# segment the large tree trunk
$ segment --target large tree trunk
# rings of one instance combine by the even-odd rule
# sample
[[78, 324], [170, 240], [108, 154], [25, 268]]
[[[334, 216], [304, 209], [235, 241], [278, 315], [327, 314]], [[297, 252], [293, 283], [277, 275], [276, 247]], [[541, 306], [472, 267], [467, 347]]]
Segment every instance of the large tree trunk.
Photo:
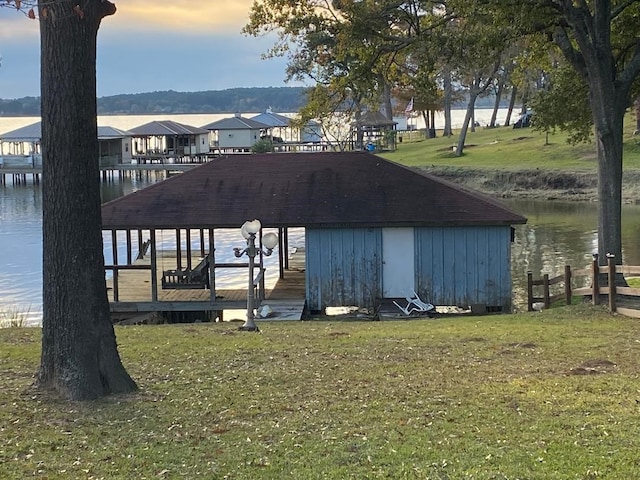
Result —
[[391, 90], [387, 81], [383, 78], [380, 79], [383, 84], [383, 90], [382, 94], [383, 106], [384, 114], [387, 119], [393, 121], [393, 117], [392, 100]]
[[510, 121], [513, 111], [518, 92], [517, 86], [513, 85], [511, 90], [511, 94], [507, 114], [505, 121], [505, 126], [509, 126], [510, 125]]
[[134, 391], [137, 387], [122, 365], [117, 349], [114, 331], [111, 321], [103, 267], [98, 154], [96, 92], [96, 38], [101, 19], [115, 12], [115, 6], [108, 1], [90, 0], [79, 4], [66, 0], [54, 2], [40, 0], [42, 136], [43, 162], [43, 325], [41, 363], [38, 375], [38, 386], [53, 390], [64, 397], [75, 400], [93, 399], [108, 394]]
[[460, 132], [455, 154], [456, 158], [462, 156], [466, 139], [466, 135], [470, 124], [472, 120], [475, 107], [475, 102], [478, 95], [471, 90], [469, 100], [463, 124]]
[[495, 100], [492, 114], [489, 125], [489, 128], [496, 128], [496, 122], [498, 111], [500, 106], [501, 98], [504, 87], [504, 83], [500, 80], [499, 81], [498, 88], [496, 92]]
[[621, 218], [622, 196], [623, 148], [623, 123], [627, 100], [617, 93], [610, 74], [605, 78], [601, 77], [596, 81], [592, 75], [592, 82], [590, 90], [590, 98], [595, 128], [598, 158], [598, 192], [599, 210], [598, 233], [598, 253], [602, 263], [606, 264], [606, 254], [615, 254], [617, 264], [622, 264], [622, 249]]
[[453, 136], [451, 113], [452, 103], [452, 89], [451, 72], [448, 66], [445, 66], [443, 73], [443, 87], [444, 93], [443, 104], [444, 112], [444, 120], [443, 137]]

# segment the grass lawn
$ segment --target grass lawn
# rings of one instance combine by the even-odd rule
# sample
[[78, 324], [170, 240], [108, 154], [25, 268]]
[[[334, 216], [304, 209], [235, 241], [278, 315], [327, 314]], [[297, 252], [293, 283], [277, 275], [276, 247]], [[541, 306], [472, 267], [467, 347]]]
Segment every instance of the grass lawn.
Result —
[[[413, 167], [440, 167], [444, 166], [454, 169], [458, 167], [509, 170], [537, 169], [548, 170], [566, 170], [574, 172], [597, 172], [597, 161], [595, 140], [588, 144], [569, 145], [566, 141], [568, 135], [558, 132], [548, 136], [531, 128], [517, 129], [510, 127], [487, 128], [479, 126], [475, 132], [468, 131], [465, 143], [465, 148], [461, 157], [455, 157], [451, 148], [458, 143], [458, 130], [451, 138], [441, 137], [433, 139], [423, 139], [420, 132], [405, 133], [396, 151], [382, 154], [387, 159]], [[640, 170], [640, 136], [633, 134], [636, 125], [634, 113], [629, 112], [625, 118], [624, 145], [624, 163], [627, 170]]]
[[46, 396], [31, 387], [39, 359], [40, 329], [0, 328], [0, 478], [94, 479], [185, 478], [244, 479], [595, 479], [640, 479], [640, 322], [611, 314], [600, 308], [582, 304], [538, 313], [373, 322], [359, 321], [263, 322], [261, 334], [237, 331], [237, 323], [120, 327], [116, 331], [123, 361], [141, 388], [140, 393], [85, 403], [69, 403]]

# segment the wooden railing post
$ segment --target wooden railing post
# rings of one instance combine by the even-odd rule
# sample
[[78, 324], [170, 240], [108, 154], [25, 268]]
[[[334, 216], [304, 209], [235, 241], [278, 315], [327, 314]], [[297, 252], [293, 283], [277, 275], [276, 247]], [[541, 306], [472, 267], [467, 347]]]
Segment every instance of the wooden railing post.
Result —
[[543, 277], [543, 286], [544, 292], [543, 291], [544, 304], [544, 308], [549, 310], [550, 306], [550, 301], [549, 280], [549, 274], [544, 274]]
[[533, 280], [532, 273], [531, 271], [527, 271], [527, 295], [528, 297], [527, 302], [528, 310], [529, 312], [533, 311]]
[[616, 285], [615, 278], [616, 274], [615, 255], [611, 254], [607, 254], [607, 259], [609, 271], [608, 272], [609, 299], [609, 308], [611, 312], [616, 312]]
[[596, 253], [593, 254], [592, 271], [592, 305], [599, 305], [600, 300], [599, 295], [599, 275], [598, 254]]
[[571, 269], [570, 265], [565, 265], [564, 281], [565, 283], [565, 299], [566, 305], [572, 305], [572, 296], [571, 273]]

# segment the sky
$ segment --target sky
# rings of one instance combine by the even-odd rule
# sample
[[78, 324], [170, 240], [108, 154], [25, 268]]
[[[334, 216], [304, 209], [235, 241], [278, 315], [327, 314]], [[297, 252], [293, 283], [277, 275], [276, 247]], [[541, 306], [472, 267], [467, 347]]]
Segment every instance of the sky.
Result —
[[[121, 94], [171, 90], [183, 92], [214, 90], [243, 87], [299, 86], [299, 83], [285, 83], [285, 59], [261, 60], [261, 54], [274, 44], [275, 37], [248, 37], [239, 32], [248, 20], [248, 14], [253, 0], [113, 0], [117, 8], [116, 14], [103, 19], [98, 35], [97, 66], [97, 97]], [[0, 98], [9, 99], [40, 95], [39, 75], [40, 55], [38, 21], [28, 19], [24, 14], [7, 7], [0, 9]]]

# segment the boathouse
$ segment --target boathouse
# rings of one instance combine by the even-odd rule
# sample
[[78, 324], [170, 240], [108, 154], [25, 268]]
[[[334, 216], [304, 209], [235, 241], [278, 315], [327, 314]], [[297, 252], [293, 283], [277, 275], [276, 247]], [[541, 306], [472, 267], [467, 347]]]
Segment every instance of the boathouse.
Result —
[[291, 128], [291, 119], [283, 115], [272, 112], [270, 108], [266, 111], [250, 118], [251, 120], [259, 122], [268, 126], [268, 130], [260, 133], [262, 138], [267, 136], [273, 139], [280, 139], [280, 141], [289, 142], [299, 142], [299, 135], [296, 129]]
[[[323, 138], [321, 131], [320, 125], [317, 121], [311, 120], [299, 129], [292, 126], [292, 118], [273, 112], [268, 108], [267, 111], [250, 118], [265, 124], [269, 126], [269, 131], [265, 132], [268, 136], [281, 138], [283, 142], [299, 146], [311, 143], [321, 143]], [[302, 148], [285, 148], [281, 150], [286, 151], [302, 150]]]
[[212, 151], [219, 153], [250, 153], [253, 145], [260, 141], [270, 130], [270, 125], [248, 118], [243, 117], [238, 113], [231, 117], [225, 118], [208, 124], [202, 127], [210, 133], [210, 142]]
[[[403, 298], [414, 291], [424, 300], [436, 305], [474, 306], [495, 312], [509, 312], [512, 300], [510, 262], [513, 225], [527, 222], [525, 218], [492, 199], [422, 172], [383, 159], [367, 152], [313, 153], [247, 155], [240, 163], [233, 157], [219, 158], [162, 182], [105, 204], [101, 209], [104, 233], [112, 239], [113, 264], [104, 266], [116, 279], [110, 299], [113, 311], [219, 310], [241, 307], [242, 301], [231, 302], [216, 286], [217, 268], [223, 266], [216, 257], [216, 230], [229, 228], [238, 229], [246, 220], [259, 219], [264, 229], [277, 229], [280, 234], [280, 279], [287, 279], [287, 230], [293, 227], [303, 227], [305, 237], [304, 294], [307, 310], [321, 312], [327, 307], [354, 306], [373, 309], [385, 299]], [[167, 276], [158, 260], [162, 255], [158, 240], [162, 232], [195, 232], [196, 246], [179, 244], [177, 258], [189, 263], [195, 250], [200, 261], [205, 260], [205, 278], [201, 278], [201, 295], [195, 303], [164, 291], [161, 280]], [[148, 286], [146, 299], [118, 298], [118, 275], [126, 275], [128, 270], [143, 273], [139, 284]], [[136, 262], [135, 235], [139, 237], [137, 250], [148, 250], [144, 263]], [[126, 240], [128, 255], [119, 262], [115, 251]], [[185, 268], [178, 259], [177, 271], [195, 270], [195, 260]]]
[[[2, 161], [0, 163], [7, 167], [19, 167], [42, 168], [41, 135], [41, 122], [37, 122], [0, 135], [0, 149]], [[131, 135], [126, 131], [107, 126], [98, 126], [99, 165], [105, 167], [131, 163]]]
[[397, 122], [390, 120], [380, 112], [367, 111], [352, 125], [352, 136], [354, 137], [356, 147], [373, 151], [396, 150], [396, 128]]
[[209, 153], [208, 130], [167, 120], [162, 121], [153, 121], [133, 128], [129, 130], [133, 138], [134, 146], [134, 159], [139, 163], [181, 163], [185, 161], [189, 163], [206, 161]]

